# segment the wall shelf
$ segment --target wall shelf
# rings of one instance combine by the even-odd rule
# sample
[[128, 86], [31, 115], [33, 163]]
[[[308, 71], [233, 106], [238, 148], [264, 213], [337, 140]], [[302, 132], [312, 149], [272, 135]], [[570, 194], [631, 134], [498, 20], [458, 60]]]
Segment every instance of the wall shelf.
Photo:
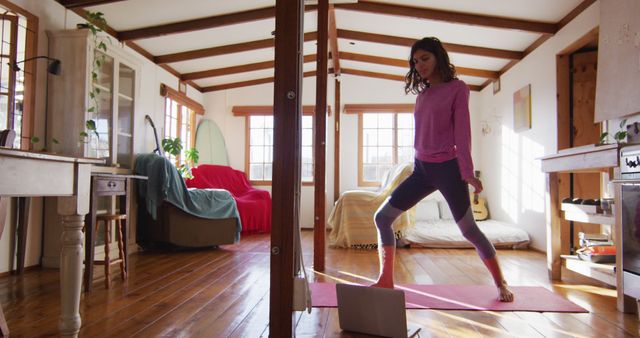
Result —
[[582, 275], [592, 278], [609, 285], [615, 287], [617, 286], [616, 281], [616, 270], [615, 263], [608, 264], [602, 263], [596, 263], [582, 260], [577, 257], [579, 256], [571, 255], [561, 255], [561, 257], [565, 262], [566, 268]]
[[615, 224], [615, 218], [613, 215], [595, 214], [573, 211], [564, 211], [564, 217], [566, 220], [579, 222], [596, 224], [613, 225]]

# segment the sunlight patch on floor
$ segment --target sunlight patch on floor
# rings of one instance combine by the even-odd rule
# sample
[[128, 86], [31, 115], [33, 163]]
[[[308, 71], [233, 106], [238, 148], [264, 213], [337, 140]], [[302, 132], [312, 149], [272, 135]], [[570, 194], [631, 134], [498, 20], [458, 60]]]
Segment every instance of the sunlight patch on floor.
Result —
[[579, 291], [599, 295], [616, 298], [617, 296], [617, 291], [611, 289], [600, 287], [589, 285], [578, 285], [556, 284], [552, 284], [556, 287], [571, 290]]

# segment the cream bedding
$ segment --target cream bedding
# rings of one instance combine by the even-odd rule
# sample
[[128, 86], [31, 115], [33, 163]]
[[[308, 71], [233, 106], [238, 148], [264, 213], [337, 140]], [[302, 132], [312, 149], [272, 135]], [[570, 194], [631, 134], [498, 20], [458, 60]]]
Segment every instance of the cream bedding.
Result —
[[[328, 219], [328, 223], [332, 230], [329, 236], [329, 246], [334, 247], [344, 247], [369, 248], [377, 246], [377, 232], [373, 218], [376, 211], [382, 203], [400, 183], [413, 172], [413, 163], [404, 163], [391, 169], [380, 191], [353, 190], [344, 192], [337, 201]], [[410, 208], [409, 212], [404, 213], [395, 221], [393, 226], [397, 237], [400, 237], [406, 228], [413, 223], [414, 210]]]
[[[424, 220], [416, 221], [415, 226], [408, 228], [405, 233], [405, 240], [409, 241], [412, 246], [439, 248], [473, 248], [472, 244], [463, 237], [458, 227], [452, 219], [438, 219], [436, 220]], [[497, 248], [503, 248], [524, 249], [528, 248], [530, 239], [527, 233], [523, 230], [515, 227], [511, 224], [495, 220], [487, 220], [477, 222], [480, 229], [487, 237], [492, 244]]]

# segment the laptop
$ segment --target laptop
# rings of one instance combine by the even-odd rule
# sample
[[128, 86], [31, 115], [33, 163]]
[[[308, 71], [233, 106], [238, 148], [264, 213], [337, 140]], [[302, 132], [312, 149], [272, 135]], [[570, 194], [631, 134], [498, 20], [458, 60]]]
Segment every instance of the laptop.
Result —
[[417, 336], [420, 328], [413, 325], [407, 326], [404, 291], [398, 290], [346, 284], [336, 284], [339, 321], [340, 328], [343, 330], [385, 337], [402, 338], [412, 338]]

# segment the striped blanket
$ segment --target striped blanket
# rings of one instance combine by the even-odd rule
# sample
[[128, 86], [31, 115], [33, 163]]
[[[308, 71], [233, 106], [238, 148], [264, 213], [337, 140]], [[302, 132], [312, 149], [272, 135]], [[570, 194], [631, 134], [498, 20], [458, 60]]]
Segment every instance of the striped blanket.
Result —
[[[328, 219], [328, 223], [332, 230], [329, 236], [330, 247], [377, 248], [377, 231], [373, 220], [375, 212], [379, 207], [390, 195], [394, 189], [413, 172], [413, 163], [402, 163], [392, 168], [379, 191], [353, 190], [342, 193]], [[392, 225], [397, 238], [401, 237], [408, 226], [414, 224], [414, 217], [415, 211], [412, 207], [408, 212], [403, 213]]]

